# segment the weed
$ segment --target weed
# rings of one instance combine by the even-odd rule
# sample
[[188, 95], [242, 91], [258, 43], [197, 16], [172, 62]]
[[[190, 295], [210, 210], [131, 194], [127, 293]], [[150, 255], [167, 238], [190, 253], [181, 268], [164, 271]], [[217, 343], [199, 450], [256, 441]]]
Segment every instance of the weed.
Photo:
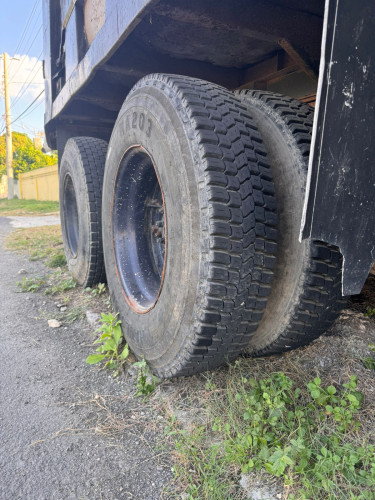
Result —
[[136, 362], [133, 366], [137, 367], [139, 369], [137, 379], [137, 390], [134, 396], [147, 396], [155, 390], [158, 381], [159, 381], [157, 377], [152, 374], [144, 358], [142, 358], [141, 361]]
[[373, 357], [369, 356], [370, 357], [366, 357], [361, 360], [362, 363], [365, 368], [371, 370], [375, 370], [375, 360]]
[[47, 266], [53, 268], [61, 267], [65, 266], [67, 262], [66, 259], [65, 255], [62, 250], [60, 253], [57, 253], [53, 255], [49, 258], [47, 262]]
[[21, 282], [17, 282], [16, 284], [20, 287], [22, 292], [35, 292], [39, 290], [43, 285], [46, 281], [42, 278], [38, 277], [24, 277]]
[[126, 343], [122, 348], [124, 340], [121, 328], [121, 321], [117, 319], [117, 314], [115, 315], [102, 313], [100, 321], [102, 324], [100, 328], [95, 331], [101, 333], [100, 338], [95, 341], [94, 344], [101, 344], [95, 351], [99, 354], [94, 354], [87, 357], [86, 363], [91, 364], [96, 364], [106, 360], [104, 367], [115, 370], [114, 376], [118, 375], [119, 371], [125, 362], [129, 355], [129, 349]]
[[191, 499], [197, 498], [202, 499], [222, 499], [235, 498], [235, 493], [236, 487], [226, 479], [236, 470], [222, 459], [222, 453], [220, 449], [220, 444], [208, 444], [212, 433], [207, 433], [207, 429], [203, 426], [197, 426], [190, 432], [179, 428], [176, 420], [172, 416], [171, 423], [165, 430], [165, 435], [171, 438], [175, 438], [175, 455], [178, 459], [175, 461], [174, 468], [176, 477], [184, 477], [187, 486], [184, 493], [185, 497]]
[[228, 498], [233, 478], [228, 470], [240, 470], [244, 473], [263, 470], [272, 476], [281, 477], [289, 489], [289, 498], [298, 500], [316, 498], [332, 499], [357, 498], [370, 499], [375, 486], [375, 448], [365, 440], [359, 442], [357, 432], [360, 425], [357, 417], [364, 397], [357, 390], [357, 379], [353, 376], [341, 387], [330, 386], [324, 387], [318, 376], [304, 387], [298, 388], [293, 380], [280, 371], [264, 379], [248, 378], [237, 372], [234, 377], [229, 377], [227, 390], [219, 392], [212, 390], [212, 381], [207, 381], [211, 391], [208, 403], [210, 418], [208, 426], [195, 427], [193, 432], [188, 433], [174, 424], [169, 435], [173, 435], [179, 458], [176, 469], [178, 474], [190, 485], [188, 490], [189, 498]]
[[369, 308], [368, 306], [367, 311], [364, 315], [367, 317], [371, 317], [375, 316], [375, 308]]
[[49, 267], [58, 267], [66, 264], [63, 250], [62, 241], [61, 230], [60, 226], [42, 226], [44, 227], [27, 228], [19, 229], [11, 233], [6, 240], [6, 247], [11, 250], [21, 253], [25, 253], [29, 254], [29, 261], [46, 260]]
[[107, 307], [107, 309], [112, 309], [112, 305], [110, 296], [108, 293], [108, 295], [104, 302], [105, 302], [105, 304]]
[[104, 299], [104, 304], [108, 307], [106, 308], [112, 310], [112, 306], [110, 297], [109, 293], [105, 293], [107, 292], [107, 288], [105, 284], [104, 283], [100, 283], [94, 288], [88, 287], [84, 289], [85, 294], [89, 294], [93, 297], [97, 297], [100, 296], [100, 297], [104, 296], [106, 294], [107, 295], [106, 298], [103, 297]]
[[76, 306], [78, 307], [74, 307], [65, 313], [64, 318], [64, 322], [67, 323], [72, 323], [77, 320], [82, 319], [85, 317], [85, 310], [86, 310], [85, 306]]
[[75, 288], [77, 284], [73, 277], [64, 277], [64, 271], [57, 271], [51, 275], [51, 284], [44, 291], [45, 295], [53, 295], [60, 294], [71, 289]]
[[91, 290], [91, 293], [94, 297], [102, 295], [106, 290], [106, 285], [103, 283], [98, 283], [98, 284], [95, 288]]

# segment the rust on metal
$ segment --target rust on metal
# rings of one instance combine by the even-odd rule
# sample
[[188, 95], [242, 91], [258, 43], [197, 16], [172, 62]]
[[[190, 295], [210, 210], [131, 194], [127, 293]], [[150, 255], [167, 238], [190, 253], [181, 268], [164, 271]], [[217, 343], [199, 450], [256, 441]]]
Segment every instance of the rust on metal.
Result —
[[106, 0], [86, 0], [84, 8], [84, 28], [88, 44], [90, 45], [104, 24], [106, 19]]

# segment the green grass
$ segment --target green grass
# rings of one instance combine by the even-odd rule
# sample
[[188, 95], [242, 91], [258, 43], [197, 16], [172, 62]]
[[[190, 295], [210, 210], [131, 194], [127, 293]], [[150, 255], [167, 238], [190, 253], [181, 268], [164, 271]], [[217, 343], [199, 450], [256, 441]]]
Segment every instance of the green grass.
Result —
[[24, 277], [21, 281], [16, 283], [20, 288], [22, 292], [36, 292], [40, 290], [44, 284], [45, 283], [45, 279], [40, 277], [32, 276], [34, 277]]
[[17, 252], [29, 254], [31, 260], [45, 260], [48, 267], [55, 267], [64, 266], [66, 262], [62, 244], [61, 227], [57, 225], [55, 226], [46, 226], [31, 228], [24, 228], [16, 230], [9, 235], [6, 240], [6, 248]]
[[170, 425], [166, 432], [175, 447], [175, 464], [176, 480], [183, 485], [187, 498], [218, 500], [230, 498], [243, 498], [243, 493], [238, 486], [241, 473], [261, 476], [265, 483], [280, 480], [284, 483], [286, 498], [293, 500], [321, 499], [328, 500], [346, 500], [373, 499], [375, 488], [375, 449], [371, 433], [361, 430], [361, 421], [366, 421], [366, 410], [363, 406], [363, 396], [357, 389], [357, 378], [350, 375], [342, 385], [324, 385], [319, 376], [311, 380], [298, 378], [294, 380], [282, 372], [249, 373], [246, 363], [240, 361], [231, 367], [223, 385], [215, 384], [212, 375], [208, 376], [204, 395], [205, 407], [200, 413], [200, 421], [186, 429], [172, 416]]
[[30, 215], [34, 215], [58, 212], [59, 210], [59, 203], [52, 201], [44, 201], [30, 200], [14, 199], [10, 200], [4, 199], [0, 199], [0, 216], [7, 216]]
[[69, 324], [82, 319], [85, 317], [86, 311], [86, 306], [84, 305], [78, 305], [80, 306], [75, 306], [69, 310], [64, 313], [62, 317], [63, 322]]
[[58, 269], [45, 278], [41, 278], [36, 276], [25, 277], [19, 282], [16, 283], [20, 288], [22, 292], [34, 292], [43, 290], [44, 295], [61, 295], [65, 292], [76, 288], [77, 284], [73, 277], [68, 273]]
[[49, 277], [49, 282], [47, 287], [44, 291], [44, 295], [60, 295], [69, 290], [76, 288], [77, 284], [73, 277], [69, 274], [61, 270], [55, 270]]

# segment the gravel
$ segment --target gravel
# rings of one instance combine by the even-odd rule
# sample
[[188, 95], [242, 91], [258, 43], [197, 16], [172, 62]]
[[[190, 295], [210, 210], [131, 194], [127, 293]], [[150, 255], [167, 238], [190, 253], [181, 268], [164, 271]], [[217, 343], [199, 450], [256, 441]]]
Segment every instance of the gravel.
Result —
[[171, 464], [163, 460], [163, 454], [155, 451], [155, 444], [159, 439], [152, 406], [134, 398], [135, 379], [124, 376], [117, 381], [105, 371], [86, 365], [85, 359], [92, 351], [91, 329], [85, 320], [58, 328], [49, 328], [46, 318], [52, 317], [56, 307], [53, 300], [38, 293], [20, 293], [15, 283], [20, 280], [18, 271], [24, 269], [28, 275], [43, 274], [46, 268], [39, 262], [29, 262], [26, 258], [4, 250], [3, 245], [5, 236], [11, 231], [15, 218], [0, 217], [0, 271], [2, 285], [0, 289], [1, 318], [0, 327], [1, 376], [0, 399], [0, 499], [151, 499], [159, 499], [171, 479]]

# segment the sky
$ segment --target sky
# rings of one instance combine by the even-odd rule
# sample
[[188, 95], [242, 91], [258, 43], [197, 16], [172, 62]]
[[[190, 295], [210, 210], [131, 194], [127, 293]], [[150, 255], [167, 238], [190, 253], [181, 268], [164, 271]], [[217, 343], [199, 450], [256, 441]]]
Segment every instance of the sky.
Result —
[[[43, 131], [44, 123], [44, 92], [22, 116], [18, 118], [33, 102], [44, 89], [42, 70], [43, 49], [42, 30], [42, 0], [0, 0], [0, 52], [1, 56], [5, 51], [9, 56], [8, 72], [9, 80], [9, 89], [11, 104], [12, 131], [24, 132], [33, 138], [37, 132]], [[0, 136], [4, 133], [3, 129], [5, 125], [4, 117], [5, 111], [3, 80], [3, 57], [0, 61]]]

